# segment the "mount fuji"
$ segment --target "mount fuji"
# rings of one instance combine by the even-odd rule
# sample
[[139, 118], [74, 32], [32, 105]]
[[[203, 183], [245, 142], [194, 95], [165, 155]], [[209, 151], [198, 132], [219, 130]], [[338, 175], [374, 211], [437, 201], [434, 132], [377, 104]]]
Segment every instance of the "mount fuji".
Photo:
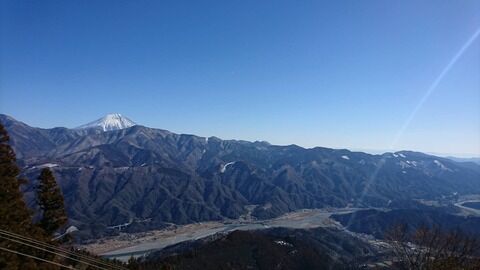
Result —
[[116, 113], [112, 113], [94, 121], [78, 127], [75, 129], [83, 129], [100, 128], [104, 131], [108, 131], [125, 129], [133, 126], [138, 125], [137, 124], [128, 118], [123, 116], [120, 114]]

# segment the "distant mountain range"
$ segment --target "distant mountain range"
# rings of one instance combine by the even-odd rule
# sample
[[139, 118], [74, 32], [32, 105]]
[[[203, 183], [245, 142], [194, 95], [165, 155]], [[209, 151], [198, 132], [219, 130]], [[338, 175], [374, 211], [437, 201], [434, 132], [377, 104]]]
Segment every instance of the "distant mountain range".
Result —
[[337, 220], [349, 230], [355, 232], [363, 233], [372, 235], [378, 238], [383, 238], [385, 233], [396, 225], [401, 224], [407, 225], [409, 230], [414, 231], [419, 227], [424, 226], [432, 227], [437, 226], [444, 230], [459, 230], [466, 234], [479, 237], [480, 233], [480, 217], [468, 217], [450, 214], [443, 209], [427, 208], [422, 209], [396, 209], [389, 211], [367, 210], [358, 211], [353, 214], [337, 215], [333, 215], [333, 218]]
[[480, 158], [462, 158], [458, 157], [448, 156], [449, 157], [445, 157], [454, 161], [461, 162], [471, 162], [475, 163], [480, 164]]
[[386, 207], [397, 200], [431, 199], [459, 194], [480, 193], [480, 166], [473, 163], [462, 163], [418, 152], [404, 151], [374, 155], [342, 149], [333, 149], [318, 147], [307, 149], [295, 145], [279, 146], [263, 142], [240, 141], [173, 133], [166, 130], [144, 127], [118, 114], [114, 114], [75, 129], [61, 128], [44, 129], [31, 127], [6, 115], [0, 115], [0, 122], [6, 127], [24, 173], [31, 181], [25, 192], [33, 207], [32, 188], [41, 168], [48, 166], [52, 168], [63, 191], [71, 223], [75, 225], [87, 236], [98, 236], [107, 231], [109, 226], [128, 224], [130, 230], [141, 230], [160, 227], [167, 222], [184, 223], [227, 218], [237, 218], [246, 212], [246, 206], [254, 205], [253, 215], [259, 218], [273, 217], [292, 210], [330, 206], [342, 207], [348, 205]]

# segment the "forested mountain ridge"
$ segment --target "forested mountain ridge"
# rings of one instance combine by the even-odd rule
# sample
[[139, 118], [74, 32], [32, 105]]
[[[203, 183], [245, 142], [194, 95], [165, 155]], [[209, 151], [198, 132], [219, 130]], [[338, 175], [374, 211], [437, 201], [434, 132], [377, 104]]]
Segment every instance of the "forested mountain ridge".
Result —
[[[60, 128], [45, 129], [31, 127], [6, 115], [0, 115], [0, 122], [6, 126], [23, 172], [33, 180], [43, 167], [51, 167], [62, 188], [70, 222], [89, 234], [102, 234], [109, 226], [130, 223], [132, 231], [160, 227], [164, 222], [182, 223], [238, 217], [246, 212], [245, 205], [256, 205], [253, 215], [263, 219], [298, 209], [330, 206], [341, 207], [348, 205], [386, 207], [394, 200], [428, 199], [480, 192], [480, 165], [460, 163], [447, 159], [416, 152], [404, 151], [377, 155], [318, 147], [307, 149], [295, 145], [283, 146], [271, 145], [265, 142], [249, 142], [181, 134], [137, 125], [125, 128], [105, 131], [101, 128], [74, 129]], [[31, 199], [31, 187], [26, 187], [26, 196]]]

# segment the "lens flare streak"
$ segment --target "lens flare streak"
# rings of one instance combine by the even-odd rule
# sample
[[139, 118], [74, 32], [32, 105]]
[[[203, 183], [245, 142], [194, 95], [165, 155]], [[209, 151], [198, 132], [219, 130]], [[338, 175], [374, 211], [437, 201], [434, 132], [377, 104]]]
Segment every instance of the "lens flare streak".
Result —
[[[450, 70], [461, 57], [475, 41], [480, 35], [480, 27], [474, 33], [466, 42], [447, 64], [436, 78], [422, 97], [401, 127], [397, 133], [389, 148], [393, 151], [395, 148], [398, 142], [403, 135], [405, 131], [415, 117], [418, 111], [422, 108], [424, 104], [436, 89], [442, 80], [448, 73]], [[384, 165], [386, 161], [384, 156], [377, 165], [376, 169], [371, 175], [366, 183], [364, 187], [358, 202], [362, 202], [366, 194], [370, 187], [376, 179], [377, 175]], [[346, 227], [347, 227], [351, 224], [352, 218], [356, 213], [353, 213]]]

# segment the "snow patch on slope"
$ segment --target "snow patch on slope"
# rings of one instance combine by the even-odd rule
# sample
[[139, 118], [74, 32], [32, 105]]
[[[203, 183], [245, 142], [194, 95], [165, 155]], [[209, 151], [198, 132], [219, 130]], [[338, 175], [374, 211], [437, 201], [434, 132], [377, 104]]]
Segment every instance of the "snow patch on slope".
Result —
[[440, 162], [441, 161], [435, 160], [434, 159], [434, 163], [443, 170], [452, 171], [452, 170], [447, 167]]
[[289, 243], [282, 240], [278, 240], [274, 241], [274, 242], [279, 245], [293, 247], [293, 245]]
[[220, 172], [223, 173], [226, 171], [227, 167], [234, 164], [236, 162], [229, 162], [227, 163], [221, 166], [223, 167], [220, 168]]
[[411, 167], [409, 162], [399, 161], [401, 162], [396, 163], [400, 166], [401, 166], [402, 169]]
[[[59, 165], [55, 163], [44, 163], [46, 164], [42, 164], [37, 166], [36, 167], [36, 168], [41, 169], [45, 168], [49, 168], [58, 167]], [[32, 168], [35, 168], [35, 165], [34, 167]]]

